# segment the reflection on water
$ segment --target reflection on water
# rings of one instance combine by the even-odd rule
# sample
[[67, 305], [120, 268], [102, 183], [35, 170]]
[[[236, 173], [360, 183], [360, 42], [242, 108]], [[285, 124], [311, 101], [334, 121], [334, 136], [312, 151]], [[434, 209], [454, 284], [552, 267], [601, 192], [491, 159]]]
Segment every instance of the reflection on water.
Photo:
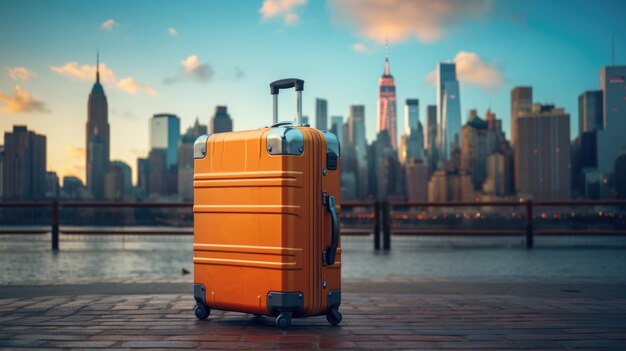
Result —
[[[525, 250], [520, 237], [470, 237], [448, 236], [444, 237], [393, 237], [391, 252], [373, 252], [371, 237], [343, 237], [342, 275], [345, 280], [406, 278], [424, 280], [487, 281], [581, 281], [626, 282], [626, 238], [614, 237], [597, 238], [585, 237], [536, 237], [536, 249]], [[148, 236], [93, 236], [63, 235], [61, 243], [61, 251], [57, 253], [50, 252], [50, 240], [48, 235], [0, 235], [0, 284], [50, 284], [104, 282], [192, 282], [193, 276], [180, 274], [183, 268], [192, 272], [192, 237], [170, 235]]]

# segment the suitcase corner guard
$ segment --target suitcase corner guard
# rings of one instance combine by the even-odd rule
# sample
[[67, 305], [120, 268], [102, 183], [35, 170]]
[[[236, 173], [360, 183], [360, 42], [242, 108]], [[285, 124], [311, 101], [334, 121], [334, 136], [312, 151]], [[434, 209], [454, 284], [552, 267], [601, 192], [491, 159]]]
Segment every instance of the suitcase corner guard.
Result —
[[206, 305], [206, 290], [204, 284], [194, 284], [194, 296], [195, 300], [197, 303], [201, 303]]
[[304, 314], [304, 297], [302, 292], [269, 292], [267, 296], [267, 304], [269, 315], [274, 316], [286, 312], [291, 312], [296, 316]]
[[337, 289], [339, 290], [332, 290], [328, 292], [327, 301], [327, 305], [329, 309], [334, 308], [332, 307], [338, 308], [341, 303], [341, 290]]

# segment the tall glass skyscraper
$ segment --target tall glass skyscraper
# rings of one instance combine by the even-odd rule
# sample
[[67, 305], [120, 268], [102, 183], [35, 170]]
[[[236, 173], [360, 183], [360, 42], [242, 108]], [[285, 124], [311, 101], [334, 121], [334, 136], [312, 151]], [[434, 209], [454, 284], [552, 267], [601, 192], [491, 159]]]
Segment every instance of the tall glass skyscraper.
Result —
[[108, 117], [108, 108], [107, 99], [100, 81], [99, 68], [99, 56], [97, 62], [96, 81], [89, 96], [88, 105], [88, 119], [86, 125], [86, 186], [89, 193], [97, 200], [104, 198], [105, 184], [105, 175], [109, 168], [110, 158], [110, 141]]
[[349, 128], [349, 138], [351, 146], [355, 151], [356, 156], [357, 170], [356, 174], [357, 182], [357, 196], [363, 200], [367, 195], [368, 189], [368, 185], [367, 181], [368, 177], [367, 170], [367, 148], [365, 126], [365, 105], [350, 105]]
[[440, 63], [437, 67], [437, 133], [438, 157], [440, 161], [449, 160], [453, 150], [460, 147], [461, 117], [459, 85], [456, 75], [455, 63]]
[[153, 150], [160, 149], [165, 151], [166, 164], [166, 168], [176, 167], [177, 161], [178, 146], [180, 142], [180, 120], [176, 115], [170, 114], [155, 114], [150, 122], [150, 149]]
[[316, 100], [316, 109], [315, 114], [316, 122], [316, 128], [320, 130], [328, 130], [328, 108], [327, 100], [318, 98]]
[[378, 125], [377, 132], [380, 132], [384, 130], [388, 131], [392, 147], [397, 150], [397, 136], [396, 91], [394, 78], [390, 73], [388, 54], [386, 53], [384, 74], [379, 79], [378, 119]]

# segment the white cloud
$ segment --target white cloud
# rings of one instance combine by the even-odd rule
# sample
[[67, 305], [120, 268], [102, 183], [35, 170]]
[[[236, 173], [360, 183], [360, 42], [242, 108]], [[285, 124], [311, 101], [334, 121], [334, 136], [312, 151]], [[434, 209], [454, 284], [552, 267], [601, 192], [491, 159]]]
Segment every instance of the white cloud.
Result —
[[49, 109], [47, 108], [45, 103], [36, 99], [18, 85], [17, 84], [13, 90], [13, 94], [11, 95], [0, 92], [0, 111], [10, 113], [40, 112], [45, 113], [49, 112]]
[[147, 85], [137, 82], [134, 78], [130, 77], [126, 77], [119, 80], [117, 84], [118, 89], [133, 94], [139, 92], [144, 92], [152, 96], [156, 96], [158, 95], [157, 91], [153, 88]]
[[[81, 65], [80, 67], [76, 61], [71, 61], [62, 66], [52, 66], [51, 69], [56, 73], [70, 77], [77, 78], [81, 80], [91, 81], [95, 80], [96, 76], [96, 66], [86, 65]], [[106, 64], [100, 64], [100, 78], [102, 82], [109, 84], [115, 84], [117, 79], [113, 71], [106, 66]]]
[[[465, 84], [472, 84], [488, 90], [498, 90], [505, 81], [501, 68], [497, 63], [491, 62], [487, 62], [476, 54], [472, 52], [461, 51], [455, 56], [454, 61], [456, 65], [456, 72], [459, 82]], [[431, 84], [436, 84], [436, 71], [431, 71], [424, 80]]]
[[[121, 91], [133, 94], [136, 93], [143, 92], [152, 96], [157, 96], [158, 92], [150, 86], [141, 83], [137, 81], [132, 77], [128, 77], [120, 79], [119, 80], [114, 72], [104, 64], [100, 64], [100, 79], [102, 83], [116, 87]], [[80, 65], [75, 61], [71, 61], [62, 66], [52, 66], [51, 69], [56, 73], [69, 77], [87, 81], [94, 81], [96, 76], [96, 66], [86, 65]]]
[[73, 159], [77, 161], [84, 161], [86, 153], [85, 152], [85, 148], [79, 147], [68, 147], [66, 150], [67, 154]]
[[35, 72], [30, 70], [25, 67], [21, 66], [17, 66], [19, 67], [6, 67], [6, 69], [10, 78], [15, 81], [18, 80], [22, 80], [26, 81], [37, 76]]
[[433, 42], [443, 37], [450, 26], [460, 23], [468, 19], [479, 19], [488, 16], [493, 10], [493, 0], [338, 0], [329, 0], [329, 7], [335, 23], [346, 24], [354, 29], [357, 34], [366, 39], [370, 39], [379, 43], [392, 42], [401, 42], [411, 38], [424, 42]]
[[363, 52], [367, 51], [367, 48], [365, 44], [361, 43], [356, 43], [352, 45], [352, 49], [356, 52]]
[[184, 60], [180, 62], [182, 67], [182, 73], [176, 76], [163, 79], [165, 84], [170, 84], [178, 82], [181, 79], [187, 78], [191, 78], [197, 81], [206, 82], [210, 81], [214, 77], [214, 72], [212, 68], [209, 64], [201, 62], [197, 55], [194, 54], [189, 56]]
[[115, 27], [119, 26], [119, 23], [117, 22], [113, 19], [108, 19], [100, 25], [103, 30], [112, 31], [116, 28]]
[[291, 25], [296, 24], [299, 20], [299, 15], [295, 11], [297, 6], [305, 5], [308, 0], [264, 0], [262, 7], [259, 10], [262, 16], [262, 20], [268, 20], [274, 18], [282, 18], [286, 25]]
[[173, 27], [169, 27], [167, 31], [169, 35], [174, 37], [178, 36], [178, 31]]

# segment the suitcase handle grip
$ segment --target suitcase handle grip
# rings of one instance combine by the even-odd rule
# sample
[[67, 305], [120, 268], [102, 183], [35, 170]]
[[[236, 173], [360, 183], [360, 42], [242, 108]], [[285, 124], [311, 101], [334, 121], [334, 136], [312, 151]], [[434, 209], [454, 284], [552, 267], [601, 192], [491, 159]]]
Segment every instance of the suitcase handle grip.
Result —
[[270, 83], [270, 90], [273, 100], [273, 125], [276, 125], [278, 122], [278, 98], [279, 90], [284, 89], [295, 88], [296, 92], [296, 124], [301, 124], [302, 116], [302, 99], [301, 94], [304, 88], [304, 81], [300, 79], [294, 78], [287, 78], [279, 80]]
[[331, 214], [332, 232], [332, 241], [330, 246], [324, 251], [323, 256], [323, 265], [332, 265], [335, 263], [336, 253], [338, 247], [339, 241], [339, 228], [338, 217], [336, 209], [336, 201], [333, 195], [328, 196], [327, 193], [324, 193], [324, 204], [327, 209]]

